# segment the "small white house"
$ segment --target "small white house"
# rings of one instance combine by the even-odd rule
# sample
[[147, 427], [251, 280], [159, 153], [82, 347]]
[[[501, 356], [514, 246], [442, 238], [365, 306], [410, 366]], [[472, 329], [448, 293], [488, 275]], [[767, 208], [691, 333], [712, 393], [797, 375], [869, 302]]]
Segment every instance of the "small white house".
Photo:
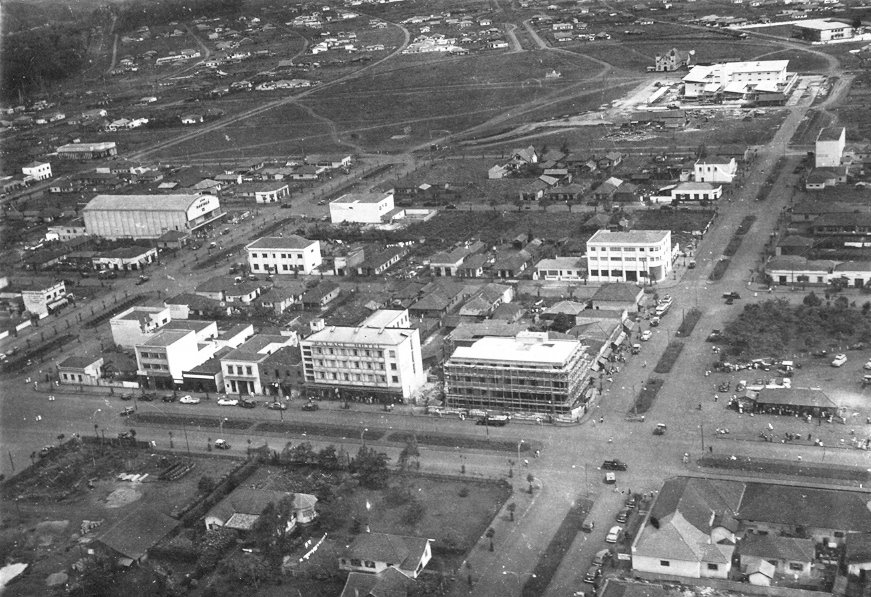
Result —
[[30, 178], [35, 181], [40, 181], [50, 179], [52, 176], [51, 163], [34, 161], [23, 167], [22, 168], [22, 172], [25, 176]]

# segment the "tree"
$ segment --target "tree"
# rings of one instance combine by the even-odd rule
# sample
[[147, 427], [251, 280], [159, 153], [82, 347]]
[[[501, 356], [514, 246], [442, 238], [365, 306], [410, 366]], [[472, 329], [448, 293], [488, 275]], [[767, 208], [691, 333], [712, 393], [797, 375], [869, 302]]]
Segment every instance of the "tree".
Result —
[[198, 483], [198, 492], [202, 495], [208, 495], [214, 490], [216, 486], [216, 482], [212, 477], [207, 475], [200, 476]]
[[335, 446], [329, 445], [318, 452], [317, 457], [318, 466], [325, 470], [335, 470], [339, 468], [339, 460]]
[[270, 569], [264, 559], [256, 555], [243, 553], [226, 560], [227, 572], [227, 576], [243, 585], [252, 587], [256, 589], [268, 579], [270, 575]]
[[400, 453], [398, 459], [398, 463], [401, 471], [406, 472], [411, 458], [419, 459], [420, 455], [416, 437], [414, 435], [411, 439], [407, 440], [406, 445]]
[[494, 548], [493, 539], [495, 535], [495, 530], [492, 526], [486, 530], [485, 536], [489, 539], [489, 551], [494, 551]]
[[814, 292], [810, 292], [809, 294], [804, 297], [802, 302], [805, 306], [812, 307], [817, 307], [821, 305], [822, 301]]
[[293, 496], [286, 496], [276, 503], [270, 502], [263, 510], [252, 528], [252, 534], [257, 545], [271, 558], [280, 557], [285, 553], [289, 538], [294, 526], [292, 523], [294, 515], [293, 510]]
[[560, 312], [555, 315], [550, 328], [558, 332], [564, 333], [574, 326], [573, 318], [567, 313]]
[[83, 597], [108, 597], [115, 594], [117, 587], [115, 566], [111, 559], [105, 556], [96, 556], [85, 561], [78, 587], [70, 594]]
[[516, 503], [512, 502], [507, 505], [507, 509], [510, 515], [510, 519], [513, 523], [516, 509]]
[[358, 475], [361, 483], [365, 487], [371, 489], [380, 489], [386, 487], [389, 475], [387, 467], [388, 456], [365, 446], [361, 446], [356, 456], [351, 463], [351, 472]]
[[862, 27], [862, 19], [860, 15], [856, 15], [853, 19], [851, 25], [854, 29], [858, 29]]

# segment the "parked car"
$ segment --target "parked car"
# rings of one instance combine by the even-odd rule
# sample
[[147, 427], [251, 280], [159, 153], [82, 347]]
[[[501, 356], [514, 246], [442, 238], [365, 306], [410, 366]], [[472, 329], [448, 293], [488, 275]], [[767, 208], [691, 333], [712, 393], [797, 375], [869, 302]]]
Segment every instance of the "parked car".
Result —
[[863, 367], [866, 370], [871, 370], [871, 360], [870, 360], [866, 362]]
[[132, 394], [121, 394], [120, 397], [120, 399], [124, 401], [128, 401], [132, 400], [133, 396]]
[[707, 336], [706, 341], [712, 342], [716, 342], [722, 338], [722, 333], [720, 329], [713, 329], [709, 335]]
[[193, 397], [190, 395], [185, 395], [178, 401], [182, 404], [197, 404], [202, 400], [198, 397]]
[[237, 406], [239, 402], [239, 399], [227, 398], [222, 398], [217, 401], [217, 405], [226, 406]]
[[640, 353], [641, 351], [641, 345], [636, 343], [632, 345], [631, 350], [631, 354], [636, 355]]
[[40, 450], [39, 455], [41, 458], [45, 457], [51, 453], [55, 448], [55, 446], [51, 445], [46, 445]]
[[600, 467], [604, 470], [612, 470], [625, 471], [628, 469], [628, 465], [618, 459], [614, 459], [610, 460], [605, 460]]
[[143, 393], [139, 398], [140, 401], [149, 402], [153, 401], [156, 397], [156, 394], [152, 393]]
[[170, 403], [175, 401], [176, 399], [177, 398], [173, 395], [165, 395], [162, 397], [162, 401], [166, 403]]
[[229, 450], [231, 447], [229, 443], [222, 439], [216, 439], [214, 444], [214, 448], [224, 450]]
[[309, 402], [303, 405], [302, 408], [305, 411], [315, 411], [319, 410], [319, 406], [316, 402], [309, 401]]
[[741, 298], [740, 294], [734, 291], [730, 291], [732, 292], [723, 293], [722, 297], [725, 299], [729, 299], [730, 298], [734, 300], [737, 300]]
[[287, 405], [283, 403], [276, 401], [275, 401], [268, 404], [267, 403], [267, 408], [271, 409], [272, 410], [287, 410]]
[[603, 566], [605, 562], [611, 558], [612, 556], [610, 549], [602, 549], [596, 553], [593, 560], [593, 564], [597, 566]]
[[626, 523], [631, 515], [631, 509], [624, 507], [618, 513], [615, 518], [617, 522], [622, 523]]
[[644, 330], [641, 334], [640, 338], [642, 341], [646, 341], [650, 340], [652, 336], [652, 332], [649, 330]]
[[632, 509], [633, 509], [637, 506], [637, 501], [635, 495], [631, 495], [625, 500], [624, 504], [627, 508]]
[[847, 361], [847, 356], [842, 353], [836, 355], [831, 363], [832, 367], [840, 367], [844, 365]]
[[119, 414], [124, 417], [129, 416], [135, 413], [135, 411], [134, 407], [125, 407]]
[[622, 526], [613, 526], [609, 531], [604, 542], [608, 543], [612, 543], [612, 544], [617, 542], [623, 530]]
[[593, 584], [601, 577], [602, 573], [601, 567], [593, 565], [588, 568], [588, 569], [584, 576], [583, 580], [584, 582]]
[[667, 428], [666, 424], [662, 423], [658, 423], [654, 429], [653, 434], [656, 435], [664, 435], [667, 429]]
[[595, 526], [595, 522], [590, 519], [586, 519], [582, 524], [582, 531], [585, 532], [590, 533], [594, 530]]
[[248, 399], [241, 399], [237, 405], [243, 408], [255, 408], [257, 404], [254, 400]]
[[146, 283], [150, 280], [150, 277], [144, 275], [140, 275], [138, 280], [135, 285], [142, 285]]

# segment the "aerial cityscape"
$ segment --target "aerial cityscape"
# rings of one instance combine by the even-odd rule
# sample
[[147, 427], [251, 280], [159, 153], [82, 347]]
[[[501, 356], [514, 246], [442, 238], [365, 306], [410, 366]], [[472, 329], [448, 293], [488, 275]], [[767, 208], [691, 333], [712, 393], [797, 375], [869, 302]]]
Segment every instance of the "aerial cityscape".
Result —
[[871, 589], [871, 0], [122, 0], [9, 0], [0, 5], [0, 252], [0, 593], [6, 596], [509, 597], [869, 597]]

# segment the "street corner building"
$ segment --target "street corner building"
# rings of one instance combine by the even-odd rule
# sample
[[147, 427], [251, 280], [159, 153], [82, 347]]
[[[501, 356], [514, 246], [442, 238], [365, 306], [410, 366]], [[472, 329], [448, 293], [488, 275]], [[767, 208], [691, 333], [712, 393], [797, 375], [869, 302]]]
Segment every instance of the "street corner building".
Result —
[[551, 339], [547, 333], [522, 332], [513, 337], [483, 337], [469, 346], [458, 346], [444, 366], [446, 401], [451, 408], [507, 410], [558, 415], [576, 416], [583, 407], [585, 383], [593, 361], [582, 342], [574, 339]]
[[590, 282], [627, 282], [649, 284], [666, 280], [672, 272], [674, 260], [679, 253], [679, 245], [672, 245], [670, 230], [644, 230], [617, 232], [600, 229], [587, 242], [587, 266], [589, 271], [588, 278]]
[[143, 194], [141, 195], [97, 195], [83, 209], [85, 227], [88, 234], [109, 239], [156, 239], [168, 231], [193, 231], [218, 220], [224, 216], [218, 197], [211, 195], [179, 194], [169, 195]]

